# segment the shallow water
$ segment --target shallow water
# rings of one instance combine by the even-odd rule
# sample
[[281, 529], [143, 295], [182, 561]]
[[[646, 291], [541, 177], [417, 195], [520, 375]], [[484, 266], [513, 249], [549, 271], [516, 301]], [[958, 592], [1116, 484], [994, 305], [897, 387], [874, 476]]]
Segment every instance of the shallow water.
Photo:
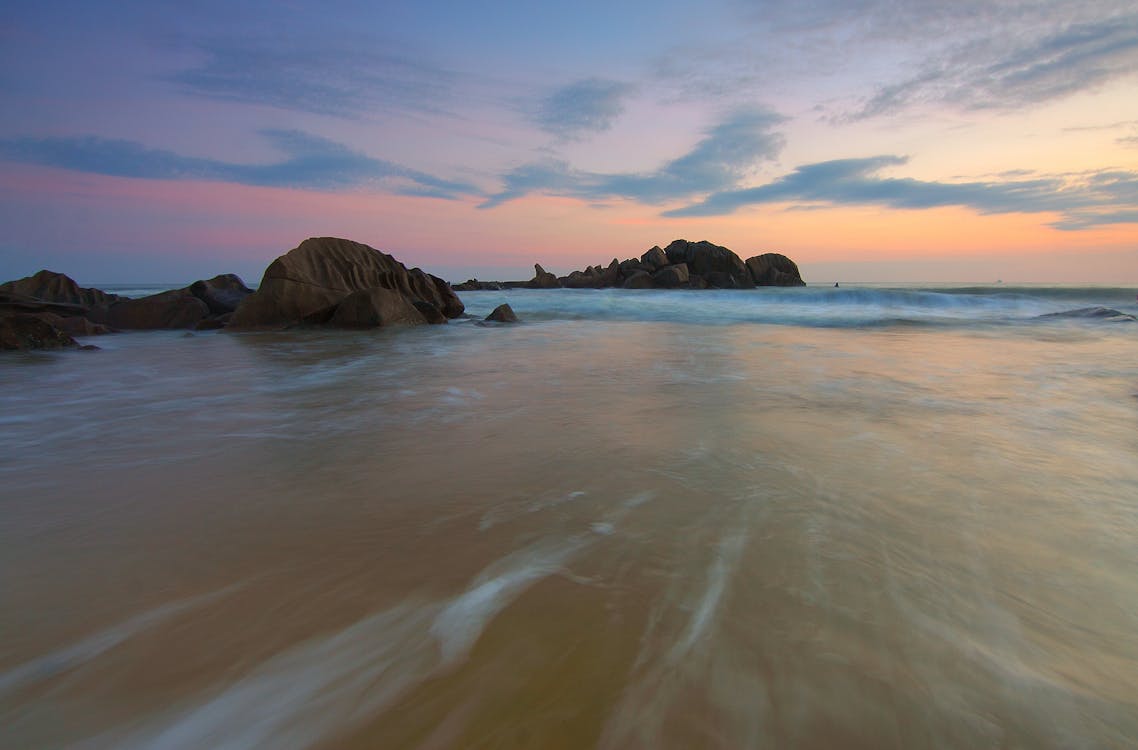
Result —
[[841, 290], [730, 293], [508, 292], [463, 295], [476, 316], [507, 300], [527, 323], [517, 326], [452, 325], [368, 333], [122, 334], [93, 340], [103, 351], [19, 354], [0, 362], [0, 747], [156, 748], [749, 747], [753, 748], [1138, 747], [1138, 324], [1035, 319], [1038, 314], [1102, 303], [1133, 314], [1123, 290], [929, 291]]

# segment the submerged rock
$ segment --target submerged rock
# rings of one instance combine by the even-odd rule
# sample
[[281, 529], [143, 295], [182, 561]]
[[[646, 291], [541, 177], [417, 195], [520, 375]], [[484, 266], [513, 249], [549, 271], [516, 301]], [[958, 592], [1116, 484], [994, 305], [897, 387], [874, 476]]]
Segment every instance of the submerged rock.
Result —
[[[464, 306], [446, 282], [419, 269], [409, 269], [391, 256], [363, 244], [344, 239], [324, 237], [308, 239], [270, 264], [257, 291], [247, 296], [234, 312], [229, 327], [242, 329], [281, 328], [299, 324], [366, 326], [365, 320], [379, 321], [375, 325], [444, 321], [462, 314]], [[391, 295], [371, 292], [377, 289], [387, 290], [402, 298], [419, 317], [412, 316], [407, 306], [396, 305]], [[425, 317], [421, 311], [426, 305], [440, 313]], [[337, 316], [337, 308], [346, 301], [348, 306]]]

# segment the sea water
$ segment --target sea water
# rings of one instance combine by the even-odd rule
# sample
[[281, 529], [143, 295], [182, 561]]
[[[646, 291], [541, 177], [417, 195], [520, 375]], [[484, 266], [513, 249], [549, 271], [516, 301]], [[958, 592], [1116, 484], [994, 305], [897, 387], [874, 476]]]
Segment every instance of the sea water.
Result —
[[[0, 746], [16, 748], [1129, 748], [1138, 739], [1138, 323], [1099, 317], [1039, 317], [1096, 305], [1137, 314], [1133, 289], [863, 286], [718, 292], [512, 291], [462, 294], [471, 316], [442, 326], [360, 332], [130, 333], [87, 339], [101, 350], [5, 354], [0, 360]], [[477, 320], [506, 301], [523, 323], [482, 325]]]

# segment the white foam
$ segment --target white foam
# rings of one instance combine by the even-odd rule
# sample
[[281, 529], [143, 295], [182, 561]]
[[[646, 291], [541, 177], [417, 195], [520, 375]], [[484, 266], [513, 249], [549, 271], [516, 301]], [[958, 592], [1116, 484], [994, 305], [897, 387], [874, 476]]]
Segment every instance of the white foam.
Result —
[[591, 540], [583, 536], [557, 541], [543, 541], [508, 555], [485, 568], [460, 595], [440, 602], [405, 603], [366, 618], [332, 635], [315, 638], [269, 659], [245, 677], [180, 714], [158, 719], [142, 730], [124, 729], [95, 739], [87, 746], [179, 750], [198, 750], [206, 747], [222, 750], [257, 747], [291, 750], [310, 747], [348, 730], [382, 711], [407, 691], [440, 670], [460, 664], [493, 618], [535, 582], [557, 571]]
[[587, 544], [587, 540], [575, 537], [556, 544], [538, 544], [512, 554], [485, 569], [465, 592], [456, 598], [442, 610], [431, 625], [430, 631], [439, 641], [443, 663], [449, 665], [455, 663], [465, 656], [493, 617], [536, 581], [558, 571], [574, 554]]

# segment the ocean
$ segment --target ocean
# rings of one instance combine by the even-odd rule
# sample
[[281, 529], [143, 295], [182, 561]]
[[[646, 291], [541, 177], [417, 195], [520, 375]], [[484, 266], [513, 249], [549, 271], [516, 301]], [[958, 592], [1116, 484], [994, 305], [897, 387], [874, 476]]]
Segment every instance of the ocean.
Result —
[[[256, 333], [141, 332], [85, 339], [100, 351], [14, 353], [0, 360], [0, 748], [1136, 748], [1138, 735], [1138, 323], [1097, 316], [1041, 316], [1097, 306], [1138, 315], [1134, 289], [1112, 287], [845, 285], [737, 291], [512, 290], [461, 294], [471, 317], [442, 325], [399, 330]], [[514, 326], [478, 322], [503, 301], [523, 320]]]

